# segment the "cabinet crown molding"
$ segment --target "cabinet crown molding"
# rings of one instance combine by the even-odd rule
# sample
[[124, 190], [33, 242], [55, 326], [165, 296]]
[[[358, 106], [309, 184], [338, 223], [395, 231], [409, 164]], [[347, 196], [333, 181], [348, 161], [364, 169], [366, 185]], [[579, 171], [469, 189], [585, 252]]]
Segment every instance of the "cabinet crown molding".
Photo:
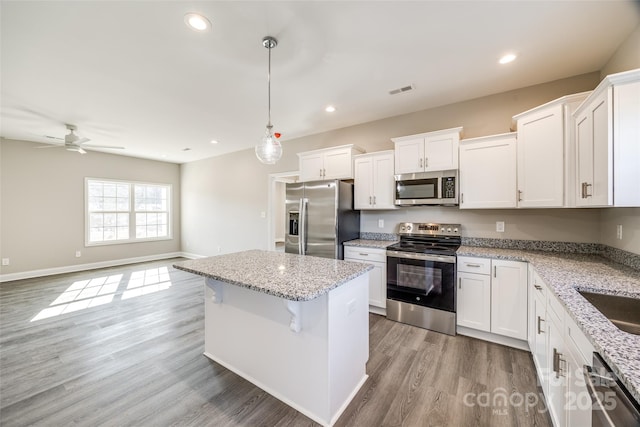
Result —
[[504, 133], [500, 134], [484, 136], [464, 139], [460, 141], [461, 145], [462, 143], [475, 142], [479, 142], [485, 140], [495, 140], [513, 138], [517, 138], [517, 132], [507, 132], [509, 133]]
[[370, 157], [380, 155], [394, 155], [395, 151], [393, 150], [382, 150], [384, 151], [366, 152], [368, 153], [358, 154], [353, 156], [355, 160], [355, 158], [359, 158]]
[[593, 91], [586, 91], [578, 93], [567, 95], [553, 100], [541, 105], [535, 107], [513, 116], [512, 119], [512, 124], [514, 128], [517, 124], [517, 120], [528, 115], [553, 106], [567, 104], [575, 102], [581, 102], [585, 100]]
[[405, 136], [391, 138], [391, 141], [396, 142], [400, 142], [413, 139], [439, 135], [446, 134], [457, 133], [461, 134], [463, 130], [463, 127], [456, 127], [452, 128], [434, 131], [416, 134]]
[[611, 87], [617, 85], [636, 82], [640, 80], [640, 68], [631, 70], [609, 75], [606, 76], [574, 112], [572, 116], [576, 117], [589, 105], [590, 101], [600, 95], [603, 91], [607, 90]]

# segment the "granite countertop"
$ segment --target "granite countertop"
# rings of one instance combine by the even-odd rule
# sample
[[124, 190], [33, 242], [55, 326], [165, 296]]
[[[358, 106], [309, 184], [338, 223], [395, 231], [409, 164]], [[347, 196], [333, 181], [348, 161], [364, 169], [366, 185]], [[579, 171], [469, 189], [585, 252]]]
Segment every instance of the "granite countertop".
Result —
[[640, 336], [624, 332], [615, 327], [607, 318], [576, 291], [580, 290], [640, 298], [640, 271], [618, 264], [598, 255], [586, 254], [568, 254], [534, 251], [462, 246], [458, 249], [457, 256], [469, 256], [524, 261], [529, 262], [566, 309], [569, 314], [590, 340], [597, 352], [603, 357], [633, 396], [640, 403]]
[[394, 244], [398, 242], [397, 240], [381, 240], [359, 239], [348, 241], [343, 243], [344, 246], [361, 247], [380, 249], [386, 249], [387, 246]]
[[373, 265], [311, 256], [303, 256], [273, 251], [251, 250], [242, 252], [180, 262], [175, 264], [175, 268], [206, 277], [222, 281], [293, 301], [306, 301], [314, 299], [347, 282], [373, 269]]

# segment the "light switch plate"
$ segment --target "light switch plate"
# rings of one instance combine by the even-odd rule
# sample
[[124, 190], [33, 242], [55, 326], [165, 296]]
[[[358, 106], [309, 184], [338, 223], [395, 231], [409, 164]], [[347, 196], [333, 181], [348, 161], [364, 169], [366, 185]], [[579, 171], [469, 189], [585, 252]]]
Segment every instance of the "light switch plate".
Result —
[[379, 219], [378, 222], [378, 227], [380, 228], [384, 228], [384, 219]]
[[618, 240], [622, 240], [622, 226], [620, 223], [616, 228], [616, 236]]
[[505, 222], [503, 221], [497, 221], [496, 224], [496, 232], [504, 232], [505, 230]]
[[2, 266], [9, 266], [10, 264], [10, 259], [8, 258], [2, 258]]

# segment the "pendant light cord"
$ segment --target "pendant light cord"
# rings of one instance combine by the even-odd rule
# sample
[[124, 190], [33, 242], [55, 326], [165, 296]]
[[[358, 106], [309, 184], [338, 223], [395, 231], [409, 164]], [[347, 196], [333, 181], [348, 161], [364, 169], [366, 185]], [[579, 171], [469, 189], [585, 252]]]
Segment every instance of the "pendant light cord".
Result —
[[271, 129], [272, 128], [270, 111], [271, 110], [270, 93], [271, 95], [270, 86], [271, 64], [271, 42], [269, 42], [268, 49], [268, 121], [267, 128]]

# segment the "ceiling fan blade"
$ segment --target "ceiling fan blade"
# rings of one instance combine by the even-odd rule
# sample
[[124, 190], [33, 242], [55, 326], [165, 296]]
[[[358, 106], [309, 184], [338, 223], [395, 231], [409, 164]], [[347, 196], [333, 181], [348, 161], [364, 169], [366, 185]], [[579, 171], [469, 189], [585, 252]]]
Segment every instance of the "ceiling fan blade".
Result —
[[119, 146], [112, 146], [94, 145], [83, 145], [84, 148], [91, 148], [110, 149], [125, 149], [125, 147]]
[[59, 140], [64, 141], [64, 138], [57, 137], [49, 135], [43, 135], [45, 138]]
[[83, 148], [79, 147], [78, 146], [77, 152], [79, 152], [81, 154], [86, 154], [86, 152]]
[[82, 137], [72, 142], [75, 144], [79, 144], [78, 145], [86, 143], [86, 142], [90, 141], [90, 139], [85, 137]]
[[64, 145], [56, 144], [54, 145], [51, 144], [47, 145], [34, 147], [37, 149], [41, 149], [58, 148], [62, 148], [66, 147]]

